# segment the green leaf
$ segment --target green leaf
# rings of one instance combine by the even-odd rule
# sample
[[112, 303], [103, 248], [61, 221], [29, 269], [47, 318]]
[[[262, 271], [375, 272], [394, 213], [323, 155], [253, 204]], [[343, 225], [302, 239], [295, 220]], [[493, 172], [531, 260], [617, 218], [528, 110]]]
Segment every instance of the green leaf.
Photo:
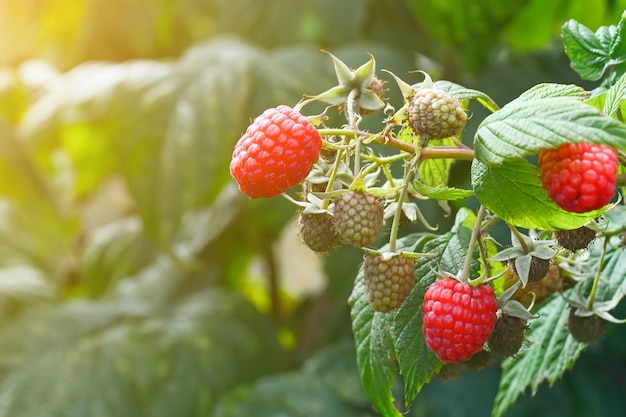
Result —
[[539, 386], [545, 379], [552, 383], [559, 379], [565, 371], [571, 368], [585, 346], [571, 337], [566, 327], [569, 311], [566, 302], [560, 294], [555, 294], [549, 301], [543, 304], [542, 308], [537, 311], [539, 318], [529, 321], [529, 329], [527, 335], [529, 342], [515, 357], [505, 359], [502, 364], [503, 372], [498, 393], [496, 397], [492, 417], [502, 417], [506, 411], [529, 387], [534, 395], [537, 391]]
[[[448, 185], [449, 174], [453, 159], [449, 158], [436, 158], [434, 159], [427, 159], [420, 162], [418, 168], [419, 179], [423, 184], [434, 187]], [[409, 143], [415, 140], [411, 129], [403, 129], [399, 138], [404, 141], [410, 141]], [[455, 146], [454, 138], [446, 138], [441, 141], [441, 146]]]
[[465, 198], [470, 197], [474, 195], [473, 191], [451, 187], [439, 186], [434, 187], [424, 184], [420, 182], [414, 182], [414, 187], [417, 192], [426, 196], [430, 198], [441, 200], [456, 200]]
[[[275, 372], [281, 354], [269, 321], [238, 295], [221, 290], [203, 290], [179, 299], [173, 304], [149, 297], [116, 298], [101, 302], [78, 301], [57, 305], [47, 305], [32, 309], [1, 330], [0, 345], [4, 354], [0, 360], [3, 376], [0, 386], [1, 414], [27, 417], [40, 415], [44, 403], [46, 415], [52, 417], [77, 417], [89, 415], [93, 417], [150, 415], [156, 417], [210, 415], [216, 397], [227, 392], [236, 385], [247, 382], [269, 372]], [[154, 272], [171, 281], [181, 277], [161, 265], [161, 269]]]
[[365, 389], [372, 402], [385, 417], [398, 417], [402, 416], [394, 406], [394, 399], [391, 392], [392, 385], [396, 378], [396, 371], [392, 356], [392, 344], [389, 332], [387, 328], [387, 315], [375, 311], [370, 307], [365, 290], [361, 268], [350, 298], [352, 326], [357, 348], [357, 361]]
[[576, 89], [550, 84], [530, 90], [483, 120], [476, 133], [474, 144], [476, 159], [488, 165], [501, 165], [508, 162], [539, 154], [541, 149], [552, 148], [564, 143], [588, 142], [607, 145], [620, 150], [626, 150], [626, 125], [609, 117], [597, 109], [581, 101], [580, 97], [574, 96]]
[[78, 273], [83, 277], [85, 289], [87, 296], [97, 298], [103, 295], [113, 288], [119, 281], [136, 273], [152, 261], [156, 253], [156, 249], [148, 241], [143, 233], [141, 220], [136, 215], [106, 224], [90, 234], [81, 253]]
[[[518, 353], [517, 357], [507, 359], [502, 363], [503, 371], [499, 391], [495, 401], [493, 416], [499, 417], [524, 393], [530, 389], [533, 396], [544, 381], [553, 383], [572, 367], [587, 345], [578, 342], [570, 335], [566, 325], [568, 320], [569, 310], [566, 299], [571, 298], [577, 293], [587, 297], [591, 291], [593, 275], [580, 282], [573, 288], [561, 294], [556, 294], [537, 311], [539, 318], [529, 321], [529, 329], [527, 336], [530, 343]], [[621, 297], [626, 289], [626, 252], [616, 245], [608, 245], [596, 293], [596, 302], [612, 301], [617, 297]], [[593, 252], [586, 261], [582, 259], [578, 262], [587, 262], [587, 270], [594, 271], [598, 268], [602, 243], [598, 241]], [[615, 207], [617, 214], [613, 214], [613, 210], [607, 214], [610, 226], [615, 219], [621, 221], [614, 226], [623, 225], [625, 211], [623, 206]]]
[[511, 161], [501, 166], [489, 166], [475, 159], [471, 168], [471, 182], [476, 196], [485, 207], [508, 223], [521, 227], [532, 229], [549, 230], [563, 229], [568, 230], [578, 228], [607, 210], [610, 206], [594, 211], [586, 213], [570, 213], [563, 210], [550, 199], [541, 183], [538, 169], [525, 160]]
[[444, 90], [457, 99], [463, 102], [466, 108], [468, 100], [476, 100], [484, 107], [492, 112], [498, 111], [499, 107], [492, 98], [480, 91], [467, 88], [452, 82], [444, 80], [439, 80], [434, 83], [434, 87]]
[[[357, 275], [353, 289], [349, 299], [351, 307], [352, 327], [357, 349], [357, 361], [365, 390], [374, 404], [385, 417], [390, 416], [398, 417], [401, 415], [395, 407], [391, 390], [393, 383], [397, 377], [396, 365], [393, 359], [394, 353], [394, 344], [388, 327], [391, 315], [374, 311], [369, 304], [363, 280], [363, 268], [361, 267]], [[429, 234], [415, 233], [397, 240], [396, 247], [398, 251], [414, 251], [416, 247], [433, 236]], [[379, 250], [383, 252], [388, 251], [388, 244]]]
[[626, 72], [617, 80], [617, 82], [609, 88], [605, 95], [605, 99], [602, 110], [606, 114], [611, 117], [615, 117], [621, 106], [624, 101], [624, 93], [626, 90]]
[[364, 417], [363, 410], [372, 406], [363, 389], [355, 359], [354, 347], [352, 343], [342, 343], [324, 349], [306, 361], [302, 367], [296, 371], [263, 377], [251, 386], [238, 387], [219, 402], [213, 415], [217, 417], [238, 417], [242, 416], [273, 417], [282, 415], [292, 417]]
[[[393, 314], [391, 329], [400, 370], [405, 382], [405, 402], [408, 407], [424, 385], [441, 366], [441, 362], [437, 358], [435, 354], [425, 343], [422, 331], [422, 320], [421, 311], [425, 291], [437, 278], [436, 272], [447, 271], [455, 274], [462, 269], [472, 231], [465, 224], [475, 222], [475, 216], [467, 210], [461, 210], [457, 215], [455, 226], [447, 233], [426, 243], [423, 248], [423, 252], [433, 253], [437, 256], [419, 259], [416, 265], [416, 273], [417, 281], [412, 291], [406, 300]], [[472, 272], [477, 272], [478, 262], [473, 264]]]
[[588, 94], [582, 87], [576, 85], [570, 84], [540, 83], [523, 92], [516, 100], [520, 102], [525, 101], [529, 101], [548, 98], [564, 97], [577, 98], [582, 100], [586, 98]]
[[562, 36], [566, 53], [570, 59], [572, 68], [584, 79], [596, 81], [601, 78], [609, 66], [620, 64], [626, 60], [625, 23], [623, 15], [618, 26], [602, 26], [594, 33], [587, 27], [572, 19], [565, 23], [562, 29]]

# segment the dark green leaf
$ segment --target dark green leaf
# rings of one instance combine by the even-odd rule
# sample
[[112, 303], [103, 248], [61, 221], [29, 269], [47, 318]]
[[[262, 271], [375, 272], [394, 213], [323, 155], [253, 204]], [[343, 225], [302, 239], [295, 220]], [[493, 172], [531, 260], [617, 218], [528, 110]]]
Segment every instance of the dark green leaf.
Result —
[[[569, 333], [567, 326], [569, 311], [566, 299], [573, 298], [577, 293], [585, 297], [589, 295], [593, 284], [594, 274], [581, 281], [573, 288], [561, 294], [556, 294], [537, 310], [539, 317], [529, 322], [530, 329], [527, 334], [529, 343], [513, 358], [506, 359], [503, 363], [503, 373], [493, 412], [493, 417], [499, 417], [524, 393], [530, 389], [533, 396], [545, 380], [553, 384], [569, 369], [571, 369], [586, 345], [575, 340]], [[626, 289], [626, 253], [619, 247], [609, 245], [604, 260], [596, 294], [596, 302], [611, 301], [616, 297], [621, 297]], [[589, 271], [595, 271], [598, 267], [602, 242], [598, 242], [593, 252], [587, 261]], [[619, 216], [623, 216], [624, 210], [619, 205]], [[607, 213], [608, 218], [613, 217]]]
[[[114, 415], [127, 416], [149, 415], [157, 417], [210, 415], [216, 395], [225, 393], [233, 386], [272, 371], [279, 362], [280, 352], [268, 321], [236, 294], [216, 290], [198, 292], [164, 308], [160, 300], [143, 298], [117, 299], [100, 302], [77, 301], [33, 309], [1, 332], [0, 343], [4, 353], [0, 361], [3, 377], [0, 396], [3, 414], [27, 417], [41, 415], [42, 404], [48, 417], [80, 416], [105, 417]], [[162, 278], [176, 280], [175, 273]], [[160, 273], [172, 272], [162, 267]]]
[[388, 316], [375, 311], [370, 307], [363, 282], [362, 268], [358, 275], [350, 300], [353, 331], [357, 348], [357, 361], [365, 389], [372, 402], [385, 417], [400, 417], [401, 415], [395, 407], [391, 389], [396, 377], [396, 369], [392, 357], [393, 346], [387, 325]]
[[363, 389], [355, 361], [354, 348], [352, 344], [343, 343], [326, 349], [311, 358], [297, 371], [262, 378], [253, 385], [239, 388], [230, 393], [221, 401], [215, 413], [216, 417], [236, 417], [250, 415], [261, 417], [273, 417], [284, 414], [294, 417], [334, 417], [339, 416], [354, 417], [373, 416], [374, 411], [370, 414], [364, 410], [372, 407]]
[[[475, 216], [466, 210], [462, 210], [457, 214], [456, 223], [451, 231], [435, 239], [428, 241], [421, 251], [437, 255], [433, 257], [421, 258], [416, 264], [416, 283], [408, 298], [393, 314], [391, 329], [401, 373], [404, 377], [405, 385], [405, 402], [408, 407], [415, 397], [441, 365], [434, 352], [427, 347], [423, 338], [421, 310], [425, 291], [437, 278], [437, 273], [444, 271], [456, 274], [462, 269], [471, 234], [471, 230], [467, 226], [475, 221]], [[477, 271], [478, 263], [473, 263], [473, 272]]]
[[565, 23], [562, 30], [562, 34], [565, 50], [571, 62], [572, 67], [583, 79], [594, 80], [600, 79], [608, 67], [622, 63], [626, 58], [626, 42], [624, 42], [625, 28], [623, 17], [618, 26], [602, 26], [594, 33], [587, 27], [572, 19]]

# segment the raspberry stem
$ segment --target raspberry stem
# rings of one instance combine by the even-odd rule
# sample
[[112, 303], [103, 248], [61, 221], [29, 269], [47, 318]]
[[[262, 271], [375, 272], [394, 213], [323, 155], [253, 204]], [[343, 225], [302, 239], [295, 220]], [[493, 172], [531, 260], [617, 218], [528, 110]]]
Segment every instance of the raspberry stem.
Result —
[[608, 242], [609, 238], [605, 237], [600, 257], [598, 264], [598, 267], [589, 297], [587, 308], [588, 311], [592, 311], [595, 298], [602, 269], [605, 255]]
[[404, 175], [402, 187], [398, 198], [398, 202], [394, 216], [390, 233], [389, 250], [391, 252], [395, 252], [396, 248], [396, 243], [400, 220], [402, 213], [402, 205], [406, 197], [408, 186], [411, 176], [414, 171], [414, 167], [419, 158], [416, 158], [413, 162], [405, 164], [404, 171]]
[[347, 98], [346, 104], [346, 108], [349, 124], [350, 130], [356, 132], [355, 141], [355, 148], [354, 171], [354, 175], [358, 177], [360, 170], [360, 158], [362, 138], [357, 132], [358, 116], [355, 110], [356, 99], [359, 93], [359, 89], [353, 88], [350, 92]]
[[472, 231], [472, 233], [468, 247], [468, 250], [461, 275], [459, 278], [460, 281], [464, 283], [468, 283], [470, 274], [471, 262], [473, 258], [474, 248], [479, 238], [482, 225], [482, 220], [486, 211], [485, 207], [481, 205], [477, 213], [476, 217], [476, 221]]
[[[342, 156], [343, 150], [339, 149], [336, 156], [330, 176], [325, 190], [327, 193], [332, 191], [333, 187], [339, 171], [339, 168], [343, 155]], [[325, 199], [322, 204], [322, 209], [327, 209], [331, 200]]]
[[[367, 132], [357, 131], [356, 132], [349, 129], [341, 129], [336, 128], [332, 129], [318, 129], [319, 134], [322, 136], [342, 135], [348, 138], [355, 138], [359, 135], [366, 137], [376, 143], [388, 146], [414, 154], [416, 153], [416, 147], [413, 145], [382, 134], [372, 134]], [[446, 158], [472, 161], [474, 158], [474, 152], [471, 148], [464, 146], [439, 146], [435, 147], [428, 147], [422, 150], [420, 155], [421, 159], [437, 159]]]

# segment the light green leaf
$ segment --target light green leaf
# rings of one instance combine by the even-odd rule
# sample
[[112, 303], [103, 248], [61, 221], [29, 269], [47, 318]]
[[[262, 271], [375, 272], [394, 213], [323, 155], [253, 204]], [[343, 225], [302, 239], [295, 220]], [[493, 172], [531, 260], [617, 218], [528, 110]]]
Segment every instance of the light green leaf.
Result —
[[[509, 161], [519, 160], [532, 155], [538, 155], [542, 149], [555, 147], [564, 143], [588, 142], [607, 145], [620, 150], [626, 150], [626, 125], [609, 117], [597, 109], [572, 96], [542, 96], [547, 91], [542, 89], [526, 93], [483, 120], [476, 133], [474, 144], [476, 159], [488, 165], [501, 165]], [[554, 92], [562, 91], [557, 84]]]
[[49, 278], [45, 276], [42, 272], [28, 265], [16, 265], [12, 266], [7, 266], [0, 268], [0, 295], [7, 296], [20, 300], [29, 301], [52, 299], [58, 295], [56, 288], [49, 282]]
[[617, 81], [614, 85], [612, 85], [606, 93], [605, 97], [605, 101], [602, 109], [604, 113], [611, 117], [615, 117], [621, 106], [624, 101], [624, 93], [626, 90], [626, 73], [624, 73]]
[[622, 63], [626, 58], [626, 42], [624, 42], [625, 30], [624, 18], [622, 18], [617, 26], [602, 26], [595, 33], [585, 26], [572, 19], [565, 23], [562, 30], [562, 35], [566, 53], [570, 59], [572, 68], [584, 79], [591, 80], [599, 80], [610, 66]]
[[[433, 159], [426, 159], [419, 162], [418, 170], [419, 180], [426, 185], [434, 187], [439, 186], [444, 186], [448, 184], [449, 174], [453, 159], [449, 158], [435, 158]], [[400, 140], [411, 142], [415, 140], [411, 129], [403, 129], [399, 137]], [[455, 146], [455, 142], [453, 138], [444, 138], [439, 145], [443, 146]]]
[[451, 187], [439, 186], [434, 187], [424, 184], [420, 182], [415, 182], [413, 185], [417, 192], [431, 198], [439, 200], [456, 200], [465, 198], [470, 197], [474, 195], [473, 191]]
[[562, 229], [567, 230], [578, 228], [607, 210], [610, 206], [594, 211], [586, 213], [569, 213], [560, 208], [550, 199], [541, 183], [538, 169], [525, 160], [511, 161], [501, 166], [489, 166], [475, 159], [472, 164], [471, 173], [472, 186], [476, 196], [484, 206], [507, 222], [517, 226], [531, 229], [550, 230]]
[[469, 100], [476, 100], [484, 107], [492, 112], [498, 111], [499, 107], [491, 97], [480, 91], [464, 87], [446, 80], [439, 80], [434, 83], [434, 87], [444, 90], [457, 99], [465, 103], [466, 107]]
[[90, 233], [85, 243], [85, 247], [81, 254], [78, 271], [84, 282], [85, 290], [88, 296], [95, 298], [102, 296], [122, 279], [132, 276], [152, 261], [157, 252], [144, 235], [141, 221], [136, 215], [106, 224]]
[[566, 97], [582, 99], [586, 98], [588, 94], [582, 87], [572, 84], [541, 83], [530, 88], [521, 94], [516, 100], [517, 102], [525, 101], [529, 101], [541, 99], [561, 97]]

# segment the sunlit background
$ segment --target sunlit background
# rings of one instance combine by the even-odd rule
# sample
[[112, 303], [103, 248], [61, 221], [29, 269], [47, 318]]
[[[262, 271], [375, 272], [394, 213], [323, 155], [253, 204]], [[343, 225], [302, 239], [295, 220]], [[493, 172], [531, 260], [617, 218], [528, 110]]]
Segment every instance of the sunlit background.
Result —
[[[227, 170], [233, 146], [252, 118], [267, 108], [282, 104], [294, 105], [304, 94], [320, 93], [335, 83], [332, 63], [319, 49], [327, 49], [354, 67], [375, 55], [377, 66], [404, 75], [415, 68], [481, 90], [503, 105], [537, 82], [583, 83], [569, 67], [559, 39], [561, 25], [572, 17], [592, 28], [617, 22], [626, 1], [468, 0], [0, 0], [0, 417], [79, 417], [376, 416], [361, 386], [355, 358], [347, 300], [362, 254], [346, 246], [320, 257], [298, 243], [293, 226], [294, 206], [280, 198], [252, 202], [239, 194]], [[544, 387], [536, 397], [525, 396], [507, 416], [617, 416], [626, 408], [626, 378], [610, 370], [626, 368], [626, 338], [609, 327], [605, 340], [590, 346], [581, 362], [551, 389]], [[499, 369], [493, 366], [448, 382], [434, 381], [419, 395], [409, 416], [488, 416], [497, 390]], [[435, 205], [425, 205], [425, 214], [434, 224], [449, 224]], [[457, 165], [454, 182], [467, 185], [467, 165]], [[388, 91], [391, 100], [399, 100], [398, 91]], [[473, 125], [469, 124], [465, 140], [470, 142]]]

